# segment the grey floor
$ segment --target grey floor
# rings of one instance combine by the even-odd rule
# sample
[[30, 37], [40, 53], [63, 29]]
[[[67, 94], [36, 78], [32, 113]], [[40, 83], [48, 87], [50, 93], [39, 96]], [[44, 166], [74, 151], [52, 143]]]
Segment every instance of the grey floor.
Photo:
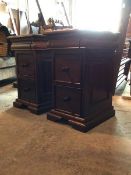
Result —
[[127, 81], [124, 80], [118, 87], [115, 92], [115, 95], [120, 96], [122, 95], [126, 86], [127, 82]]

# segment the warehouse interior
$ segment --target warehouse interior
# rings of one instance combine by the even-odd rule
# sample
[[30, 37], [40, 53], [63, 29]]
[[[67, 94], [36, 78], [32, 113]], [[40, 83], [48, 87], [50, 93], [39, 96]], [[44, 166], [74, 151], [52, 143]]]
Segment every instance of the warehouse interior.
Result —
[[130, 0], [119, 0], [107, 2], [103, 0], [96, 1], [76, 0], [17, 0], [1, 0], [0, 3], [0, 175], [88, 175], [131, 175], [131, 73], [130, 65], [131, 61], [131, 4]]

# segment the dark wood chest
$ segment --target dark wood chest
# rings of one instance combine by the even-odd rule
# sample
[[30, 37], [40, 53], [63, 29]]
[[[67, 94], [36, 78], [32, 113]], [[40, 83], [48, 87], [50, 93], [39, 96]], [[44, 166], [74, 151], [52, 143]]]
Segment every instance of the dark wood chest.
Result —
[[89, 49], [84, 47], [82, 48], [76, 48], [58, 49], [54, 51], [54, 98], [53, 109], [47, 115], [48, 119], [55, 121], [59, 121], [65, 119], [74, 127], [79, 130], [85, 131], [113, 116], [114, 116], [115, 112], [112, 105], [112, 85], [113, 69], [112, 64], [114, 56], [114, 51], [111, 49], [104, 48], [106, 49]]
[[15, 108], [16, 107], [27, 108], [32, 112], [38, 114], [45, 112], [52, 108], [52, 84], [53, 72], [52, 74], [53, 68], [53, 57], [52, 52], [48, 49], [43, 51], [42, 49], [38, 49], [37, 44], [44, 43], [44, 37], [40, 35], [34, 36], [36, 35], [30, 35], [32, 36], [18, 37], [12, 37], [11, 41], [13, 41], [12, 47], [15, 51], [17, 69], [16, 70], [17, 74], [18, 90], [18, 97], [14, 103]]
[[47, 118], [50, 120], [57, 121], [65, 120], [75, 128], [82, 131], [86, 131], [109, 118], [114, 116], [115, 112], [112, 103], [113, 82], [114, 72], [114, 61], [116, 53], [116, 49], [118, 44], [118, 35], [110, 33], [73, 31], [69, 32], [57, 32], [47, 33], [43, 36], [39, 35], [33, 36], [35, 35], [13, 38], [13, 43], [12, 47], [15, 51], [16, 55], [18, 85], [18, 99], [14, 102], [14, 106], [20, 107], [21, 106], [25, 106], [33, 112], [38, 114], [51, 109], [47, 114]]

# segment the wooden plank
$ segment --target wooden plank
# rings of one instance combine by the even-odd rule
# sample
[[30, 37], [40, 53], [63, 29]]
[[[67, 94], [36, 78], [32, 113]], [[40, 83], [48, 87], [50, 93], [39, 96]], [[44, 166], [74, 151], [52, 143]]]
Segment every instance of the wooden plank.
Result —
[[36, 0], [37, 5], [40, 13], [39, 16], [39, 18], [41, 22], [42, 26], [46, 25], [46, 24], [42, 11], [38, 0]]
[[7, 6], [11, 20], [15, 34], [18, 35], [18, 33], [15, 21], [13, 15], [12, 10], [7, 4]]
[[113, 95], [115, 92], [115, 88], [117, 85], [116, 86], [117, 80], [117, 78], [118, 74], [121, 61], [122, 57], [124, 44], [126, 36], [127, 29], [130, 16], [131, 10], [131, 1], [129, 0], [123, 0], [122, 2], [125, 7], [122, 9], [121, 16], [119, 31], [121, 35], [119, 43], [119, 46], [116, 53], [116, 59], [114, 63], [114, 76], [113, 80], [114, 78], [113, 83]]

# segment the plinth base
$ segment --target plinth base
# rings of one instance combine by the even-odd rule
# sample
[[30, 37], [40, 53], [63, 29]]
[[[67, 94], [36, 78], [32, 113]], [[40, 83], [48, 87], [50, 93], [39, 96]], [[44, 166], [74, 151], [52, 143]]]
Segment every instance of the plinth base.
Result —
[[36, 104], [25, 101], [20, 99], [16, 99], [16, 100], [17, 101], [13, 102], [13, 106], [19, 108], [26, 109], [26, 108], [31, 112], [35, 114], [41, 114], [50, 110], [51, 109], [51, 105], [40, 104]]
[[81, 131], [82, 132], [86, 132], [92, 128], [98, 125], [108, 119], [114, 116], [115, 116], [115, 112], [114, 109], [110, 109], [112, 110], [105, 111], [100, 113], [95, 116], [93, 116], [93, 119], [88, 120], [88, 118], [91, 118], [91, 116], [85, 118], [73, 116], [65, 113], [60, 112], [55, 110], [51, 110], [51, 112], [48, 112], [47, 115], [47, 119], [52, 121], [59, 122], [63, 121], [63, 119], [67, 121], [69, 125], [70, 125], [77, 130]]

